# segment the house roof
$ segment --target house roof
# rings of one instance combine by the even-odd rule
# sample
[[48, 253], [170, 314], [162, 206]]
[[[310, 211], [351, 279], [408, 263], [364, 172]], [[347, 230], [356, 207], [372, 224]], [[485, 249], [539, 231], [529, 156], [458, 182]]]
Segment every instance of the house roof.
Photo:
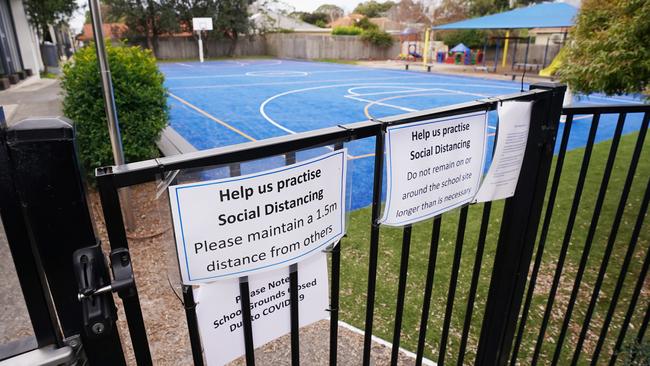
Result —
[[[125, 35], [128, 30], [128, 28], [125, 24], [121, 23], [106, 23], [102, 25], [102, 29], [104, 37], [108, 37], [112, 39], [118, 39]], [[87, 41], [92, 41], [94, 38], [94, 34], [92, 24], [84, 24], [82, 33], [77, 37], [78, 40], [86, 42]]]
[[346, 16], [340, 18], [334, 21], [329, 24], [329, 27], [334, 28], [340, 26], [350, 26], [354, 25], [360, 20], [365, 17], [364, 15], [355, 13], [353, 13]]
[[286, 29], [302, 31], [307, 31], [311, 30], [316, 31], [323, 29], [314, 25], [289, 16], [284, 15], [270, 11], [263, 12], [258, 12], [249, 17], [258, 28], [281, 29]]
[[570, 27], [574, 25], [574, 19], [578, 11], [578, 9], [568, 4], [567, 3], [544, 3], [516, 9], [504, 12], [485, 16], [433, 27], [433, 29], [440, 30], [463, 29], [520, 29], [541, 28]]

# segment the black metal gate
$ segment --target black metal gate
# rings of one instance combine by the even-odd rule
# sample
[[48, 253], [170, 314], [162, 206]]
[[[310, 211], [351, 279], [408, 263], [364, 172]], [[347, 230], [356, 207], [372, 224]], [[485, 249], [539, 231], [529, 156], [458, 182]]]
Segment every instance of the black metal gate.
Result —
[[[640, 176], [638, 167], [648, 160], [645, 139], [650, 113], [650, 106], [561, 107], [565, 87], [552, 84], [532, 85], [531, 91], [383, 119], [344, 125], [288, 136], [113, 167], [97, 169], [97, 180], [111, 253], [112, 282], [99, 247], [85, 248], [89, 243], [65, 250], [70, 259], [74, 248], [76, 277], [81, 301], [74, 306], [80, 325], [70, 333], [84, 334], [83, 344], [92, 364], [125, 364], [125, 360], [117, 334], [111, 291], [120, 294], [136, 361], [140, 365], [154, 364], [135, 280], [132, 273], [129, 242], [122, 217], [119, 190], [146, 182], [173, 180], [176, 172], [227, 166], [232, 176], [241, 174], [240, 163], [280, 155], [287, 165], [296, 162], [296, 151], [327, 146], [335, 150], [352, 140], [374, 139], [375, 153], [368, 260], [362, 364], [371, 365], [371, 347], [377, 304], [386, 305], [387, 299], [376, 297], [378, 264], [382, 256], [380, 216], [384, 157], [383, 133], [388, 126], [477, 111], [492, 111], [503, 100], [525, 100], [534, 101], [527, 147], [516, 193], [503, 204], [491, 203], [462, 207], [458, 212], [441, 215], [427, 223], [403, 228], [396, 297], [388, 301], [394, 308], [390, 364], [397, 364], [407, 302], [412, 239], [419, 229], [431, 232], [423, 287], [416, 290], [423, 295], [418, 324], [412, 329], [417, 339], [413, 348], [417, 365], [422, 364], [425, 352], [439, 364], [558, 364], [588, 362], [598, 364], [607, 359], [612, 365], [628, 342], [626, 335], [631, 323], [642, 317], [635, 340], [640, 343], [643, 339], [649, 318], [648, 311], [637, 312], [638, 304], [649, 301], [643, 293], [649, 262], [647, 236], [643, 236], [643, 225], [649, 198], [647, 176]], [[643, 113], [642, 121], [630, 152], [625, 177], [605, 245], [594, 245], [601, 213], [610, 206], [605, 196], [612, 195], [611, 176], [620, 166], [616, 159], [621, 139], [629, 140], [632, 135], [624, 134], [627, 114]], [[345, 239], [331, 251], [329, 364], [337, 365], [338, 322], [343, 300], [341, 296], [341, 264], [348, 244]], [[593, 115], [576, 182], [563, 182], [562, 174], [573, 168], [574, 154], [569, 152], [572, 128], [582, 116]], [[203, 365], [203, 359], [192, 287], [183, 285], [182, 294], [194, 364]], [[575, 269], [571, 261], [575, 247], [571, 242], [581, 202], [595, 186], [586, 237], [576, 239], [584, 243]], [[291, 364], [300, 364], [300, 341], [297, 290], [299, 273], [294, 270], [290, 276], [291, 312]], [[433, 293], [436, 272], [442, 270], [442, 260], [450, 261], [448, 285], [439, 328], [432, 329]], [[240, 286], [247, 365], [255, 364], [248, 281], [242, 279]], [[601, 115], [619, 114], [607, 154], [601, 154], [602, 146], [595, 143]], [[616, 260], [616, 275], [612, 294], [601, 295], [611, 259], [620, 236], [625, 236], [628, 243], [621, 260]], [[561, 229], [557, 230], [558, 205], [568, 204], [556, 199], [568, 186], [573, 192], [573, 202]], [[563, 317], [559, 319], [552, 313], [569, 269], [572, 284], [568, 301], [562, 300]], [[474, 253], [462, 252], [469, 242], [466, 232], [470, 217], [480, 217]], [[600, 301], [608, 303], [596, 337], [588, 334]], [[587, 307], [580, 306], [580, 330], [576, 339], [567, 339], [576, 317], [575, 307], [584, 298], [589, 299]], [[593, 154], [606, 156], [598, 186], [587, 171], [601, 162]], [[437, 254], [446, 241], [454, 243], [453, 257], [443, 259]], [[444, 237], [443, 222], [453, 224], [457, 233], [453, 240]], [[471, 274], [468, 288], [458, 288], [459, 277]], [[621, 320], [617, 306], [620, 299], [627, 301], [627, 309]], [[634, 289], [626, 288], [628, 272], [636, 274]], [[593, 271], [589, 260], [595, 249], [600, 262]], [[634, 260], [641, 248], [645, 256], [641, 269]], [[579, 296], [581, 285], [588, 282], [588, 297]], [[549, 244], [559, 233], [562, 238], [560, 248]], [[626, 223], [630, 215], [628, 207], [635, 208], [634, 223]], [[540, 317], [534, 313], [541, 301], [546, 304]], [[553, 272], [548, 292], [539, 286], [546, 286], [548, 272]], [[619, 330], [616, 341], [610, 341], [614, 324]], [[584, 347], [587, 338], [597, 341], [593, 346]], [[60, 307], [58, 313], [70, 314], [69, 307]], [[490, 245], [495, 249], [491, 256], [485, 249]], [[562, 138], [557, 147], [558, 128]], [[92, 346], [102, 341], [105, 348]], [[464, 312], [458, 313], [461, 299]], [[468, 264], [472, 270], [460, 271]], [[496, 231], [494, 242], [488, 238]], [[556, 346], [549, 349], [550, 338]]]

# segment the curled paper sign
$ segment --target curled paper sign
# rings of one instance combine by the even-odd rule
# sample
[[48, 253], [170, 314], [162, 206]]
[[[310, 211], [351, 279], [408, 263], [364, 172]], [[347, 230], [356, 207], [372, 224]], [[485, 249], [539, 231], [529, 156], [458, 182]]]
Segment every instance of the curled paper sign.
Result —
[[515, 192], [526, 148], [532, 109], [532, 102], [505, 101], [498, 109], [499, 122], [497, 140], [493, 160], [477, 194], [474, 202], [483, 202], [507, 198], [513, 196]]

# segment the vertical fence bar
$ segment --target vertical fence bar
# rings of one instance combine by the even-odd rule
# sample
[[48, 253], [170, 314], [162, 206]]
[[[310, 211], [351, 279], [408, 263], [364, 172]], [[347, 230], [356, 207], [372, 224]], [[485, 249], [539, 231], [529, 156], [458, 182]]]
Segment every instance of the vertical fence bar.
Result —
[[[641, 345], [650, 320], [650, 303], [646, 306], [646, 311], [641, 325], [635, 339], [635, 345], [639, 346]], [[635, 365], [636, 364], [643, 364], [647, 362], [642, 361], [637, 363], [635, 361], [638, 355], [638, 349], [635, 347], [632, 352], [629, 364]]]
[[495, 54], [494, 65], [493, 72], [495, 72], [496, 73], [498, 65], [498, 60], [499, 48], [500, 44], [499, 39], [496, 39]]
[[473, 270], [465, 316], [465, 317], [458, 356], [457, 366], [462, 366], [463, 365], [470, 328], [478, 284], [480, 278], [481, 266], [488, 228], [491, 209], [491, 202], [486, 202], [484, 205], [482, 218]]
[[329, 366], [337, 366], [338, 325], [339, 305], [340, 277], [340, 269], [341, 247], [342, 243], [340, 241], [331, 251], [331, 268], [332, 272], [331, 279], [330, 309], [329, 307], [330, 317], [330, 332], [329, 355]]
[[[290, 291], [290, 311], [291, 333], [291, 360], [292, 366], [298, 366], [300, 363], [299, 320], [298, 286], [298, 263], [290, 265], [289, 269], [290, 273], [289, 275], [290, 283], [289, 293]], [[290, 165], [296, 163], [296, 152], [290, 152], [285, 154], [285, 165]]]
[[[613, 350], [613, 354], [609, 362], [609, 366], [615, 365], [619, 350], [620, 351], [626, 336], [627, 331], [636, 307], [640, 295], [643, 288], [650, 264], [650, 248], [648, 248], [645, 257], [640, 274], [638, 278], [625, 316], [622, 323], [620, 332]], [[646, 185], [646, 189], [639, 213], [634, 227], [629, 246], [631, 247], [635, 246], [642, 228], [650, 199], [650, 178]], [[624, 281], [620, 276], [618, 281]], [[606, 332], [606, 328], [603, 328], [602, 332]], [[625, 275], [621, 270], [621, 274]]]
[[[586, 267], [601, 211], [605, 198], [609, 181], [614, 164], [623, 127], [625, 120], [625, 113], [621, 113], [619, 116], [602, 179], [596, 201], [582, 254], [565, 314], [563, 323], [557, 341], [552, 363], [557, 363], [561, 353], [563, 344], [569, 324], [571, 320], [573, 309], [575, 305], [582, 280]], [[604, 258], [608, 260], [611, 252], [611, 247], [609, 244], [605, 251]], [[577, 346], [581, 347], [582, 343], [580, 340]]]
[[452, 267], [446, 307], [440, 344], [440, 349], [438, 357], [438, 365], [444, 365], [446, 355], [447, 341], [453, 313], [453, 308], [462, 253], [462, 249], [464, 240], [464, 236], [469, 206], [465, 206], [460, 211], [454, 255]]
[[428, 264], [423, 301], [418, 342], [416, 357], [416, 366], [421, 366], [423, 359], [424, 349], [426, 338], [427, 326], [429, 317], [430, 307], [434, 278], [437, 255], [439, 241], [442, 216], [437, 216], [433, 221], [433, 226], [432, 230], [430, 248]]
[[198, 320], [196, 312], [196, 303], [193, 294], [192, 286], [187, 286], [182, 286], [183, 298], [183, 304], [185, 309], [191, 348], [194, 366], [202, 366], [204, 365], [202, 353], [201, 341], [198, 326]]
[[646, 308], [646, 311], [640, 328], [636, 338], [636, 342], [637, 344], [641, 344], [645, 335], [648, 325], [650, 321], [650, 302]]
[[[109, 172], [110, 168], [101, 168], [97, 170], [97, 181], [105, 224], [110, 243], [111, 249], [128, 248], [128, 243], [120, 203], [119, 195], [111, 175], [103, 174]], [[127, 320], [130, 335], [136, 360], [138, 365], [151, 365], [152, 361], [144, 321], [142, 315], [137, 287], [133, 286], [128, 292], [120, 292], [118, 293], [122, 301]]]
[[[331, 250], [331, 265], [330, 304], [329, 308], [330, 316], [330, 333], [329, 356], [329, 366], [336, 366], [337, 362], [338, 348], [337, 350], [338, 338], [339, 299], [340, 283], [340, 270], [341, 248], [342, 243], [340, 240]], [[339, 150], [343, 148], [343, 143], [337, 143], [334, 147], [335, 150]]]
[[364, 338], [363, 359], [362, 364], [365, 366], [370, 366], [370, 360], [372, 336], [373, 320], [375, 300], [377, 265], [379, 245], [379, 233], [380, 225], [378, 221], [380, 212], [382, 187], [384, 150], [383, 129], [375, 137], [375, 158], [373, 178], [373, 189], [371, 219], [371, 236], [370, 241], [369, 264], [368, 281]]
[[396, 366], [398, 358], [403, 313], [406, 289], [406, 284], [408, 272], [408, 265], [411, 239], [412, 229], [411, 225], [404, 226], [401, 257], [399, 281], [398, 286], [397, 299], [395, 315], [394, 331], [393, 338], [390, 364]]
[[[606, 248], [601, 263], [598, 274], [586, 313], [583, 321], [582, 326], [576, 347], [572, 359], [572, 364], [575, 365], [579, 358], [582, 348], [596, 304], [608, 265], [611, 254], [614, 247], [619, 226], [633, 181], [634, 177], [645, 138], [645, 134], [647, 130], [647, 123], [648, 119], [644, 118], [645, 127], [642, 125], [637, 141], [628, 172], [621, 195], [610, 233]], [[620, 132], [617, 125], [617, 130], [619, 138], [614, 138], [617, 146], [620, 139]], [[625, 113], [621, 113], [619, 117], [625, 120]], [[614, 143], [612, 142], [612, 150]]]
[[573, 114], [567, 115], [554, 174], [547, 205], [537, 250], [526, 296], [520, 319], [519, 327], [517, 333], [511, 357], [510, 364], [515, 366], [519, 350], [522, 340], [536, 284], [537, 278], [543, 257], [546, 240], [552, 217], [561, 176], [573, 119]]
[[[255, 360], [254, 341], [252, 329], [252, 318], [250, 306], [250, 291], [249, 287], [248, 276], [239, 277], [239, 284], [241, 300], [242, 324], [244, 336], [246, 365], [251, 366], [255, 366]], [[229, 175], [232, 177], [241, 175], [241, 163], [234, 163], [229, 165]]]
[[290, 272], [290, 311], [291, 333], [291, 360], [292, 366], [297, 366], [300, 364], [299, 319], [298, 287], [298, 264], [293, 264], [289, 266]]
[[536, 365], [540, 354], [549, 320], [562, 273], [571, 237], [572, 232], [583, 190], [592, 150], [599, 121], [600, 115], [596, 114], [593, 118], [578, 179], [575, 190], [573, 201], [564, 235], [563, 242], [558, 259], [554, 276], [543, 317], [532, 359], [532, 365]]
[[531, 89], [549, 89], [548, 93], [541, 95], [534, 101], [527, 143], [521, 171], [526, 173], [520, 175], [514, 196], [506, 200], [494, 264], [477, 353], [476, 364], [489, 365], [501, 365], [506, 363], [512, 342], [532, 256], [545, 197], [548, 178], [552, 162], [558, 125], [560, 117], [562, 102], [566, 88], [557, 84], [545, 83], [531, 86]]
[[245, 357], [247, 366], [255, 366], [255, 358], [254, 343], [252, 331], [252, 324], [250, 304], [250, 294], [248, 278], [249, 277], [245, 276], [239, 278], [239, 283], [241, 298], [241, 303], [243, 327], [245, 348]]

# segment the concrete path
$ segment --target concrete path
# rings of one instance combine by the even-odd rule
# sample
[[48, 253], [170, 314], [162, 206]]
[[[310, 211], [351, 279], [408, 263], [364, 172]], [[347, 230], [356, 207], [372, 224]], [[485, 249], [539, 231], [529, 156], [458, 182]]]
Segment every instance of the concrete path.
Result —
[[8, 124], [14, 123], [28, 117], [55, 116], [62, 115], [62, 96], [59, 79], [38, 79], [33, 77], [23, 81], [17, 85], [0, 92], [0, 105], [3, 106]]

